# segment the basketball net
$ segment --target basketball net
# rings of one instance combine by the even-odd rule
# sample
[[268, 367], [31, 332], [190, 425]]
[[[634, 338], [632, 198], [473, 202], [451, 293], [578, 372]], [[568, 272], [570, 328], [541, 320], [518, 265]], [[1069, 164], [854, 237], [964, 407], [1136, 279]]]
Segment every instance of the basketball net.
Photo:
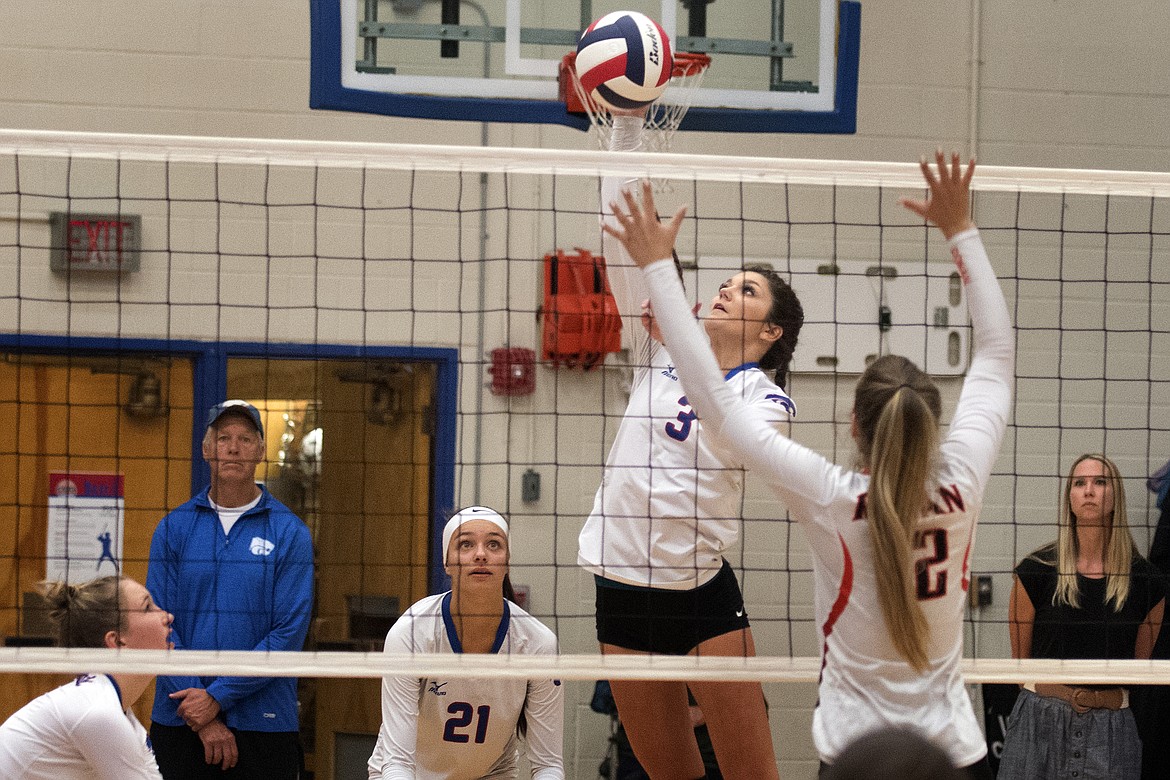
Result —
[[[646, 114], [643, 148], [648, 151], [660, 152], [669, 150], [673, 136], [690, 107], [695, 90], [699, 87], [711, 60], [709, 56], [701, 53], [675, 52], [671, 78], [668, 86], [678, 102], [664, 103], [661, 97], [651, 103]], [[587, 114], [601, 149], [608, 150], [613, 128], [613, 118], [610, 112], [587, 95], [578, 77], [575, 65], [576, 51], [563, 56], [560, 71], [560, 88], [561, 98], [569, 112]], [[566, 88], [566, 84], [571, 84], [571, 89]]]

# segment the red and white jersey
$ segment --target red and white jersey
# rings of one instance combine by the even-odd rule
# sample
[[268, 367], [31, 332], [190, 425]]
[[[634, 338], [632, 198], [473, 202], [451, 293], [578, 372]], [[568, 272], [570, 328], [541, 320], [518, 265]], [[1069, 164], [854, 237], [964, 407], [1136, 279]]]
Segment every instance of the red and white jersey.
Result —
[[74, 680], [38, 697], [13, 714], [0, 728], [0, 778], [7, 780], [162, 780], [144, 728], [131, 710], [122, 710], [120, 690], [108, 675], [81, 675]]
[[968, 766], [986, 755], [986, 745], [961, 677], [962, 625], [976, 524], [986, 486], [1006, 427], [1014, 365], [1014, 342], [1007, 308], [976, 229], [954, 237], [951, 250], [964, 278], [975, 339], [975, 353], [952, 421], [941, 447], [939, 469], [928, 489], [933, 508], [917, 522], [918, 599], [930, 625], [929, 668], [920, 674], [899, 655], [888, 635], [880, 607], [865, 505], [869, 476], [840, 467], [780, 434], [725, 388], [709, 350], [692, 348], [695, 327], [670, 262], [660, 261], [647, 268], [656, 314], [667, 342], [686, 345], [685, 351], [675, 350], [678, 368], [711, 432], [738, 449], [752, 470], [767, 480], [805, 530], [814, 557], [815, 609], [822, 644], [823, 668], [813, 726], [814, 741], [821, 759], [830, 764], [849, 742], [880, 725], [910, 724], [938, 743], [958, 766]]
[[[369, 780], [510, 780], [517, 777], [518, 721], [522, 712], [528, 725], [524, 741], [534, 780], [563, 780], [563, 686], [559, 680], [525, 680], [485, 676], [480, 678], [429, 678], [385, 677], [382, 686], [382, 722], [375, 749], [368, 763]], [[421, 599], [396, 621], [386, 636], [385, 652], [389, 654], [458, 653], [463, 652], [450, 612], [450, 592]], [[507, 603], [492, 652], [503, 654], [556, 654], [556, 634], [512, 602]]]
[[[592, 573], [632, 585], [681, 590], [694, 588], [712, 579], [722, 566], [723, 554], [738, 538], [743, 500], [743, 462], [734, 452], [705, 434], [665, 347], [649, 339], [640, 321], [642, 302], [650, 296], [645, 279], [621, 244], [606, 235], [603, 241], [608, 279], [622, 318], [625, 338], [636, 364], [629, 401], [612, 445], [590, 515], [579, 536], [579, 564]], [[796, 412], [791, 399], [753, 362], [729, 371], [724, 378], [731, 393], [751, 407], [760, 424], [775, 427]], [[636, 149], [641, 127], [640, 116], [616, 125], [612, 148]], [[606, 218], [613, 219], [609, 204], [618, 199], [624, 182], [609, 176], [602, 183], [602, 203]], [[705, 332], [695, 337], [708, 344]]]

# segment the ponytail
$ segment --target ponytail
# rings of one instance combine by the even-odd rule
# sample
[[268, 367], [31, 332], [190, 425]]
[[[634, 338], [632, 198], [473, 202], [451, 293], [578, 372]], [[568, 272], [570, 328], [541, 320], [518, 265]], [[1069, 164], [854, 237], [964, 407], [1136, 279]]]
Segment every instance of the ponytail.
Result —
[[917, 576], [913, 554], [918, 521], [930, 502], [926, 487], [933, 473], [939, 445], [938, 422], [941, 404], [938, 392], [930, 378], [905, 358], [888, 355], [874, 362], [859, 381], [855, 399], [859, 448], [871, 475], [866, 506], [877, 580], [878, 597], [888, 633], [897, 651], [919, 673], [929, 667], [928, 645], [930, 629], [917, 598]]

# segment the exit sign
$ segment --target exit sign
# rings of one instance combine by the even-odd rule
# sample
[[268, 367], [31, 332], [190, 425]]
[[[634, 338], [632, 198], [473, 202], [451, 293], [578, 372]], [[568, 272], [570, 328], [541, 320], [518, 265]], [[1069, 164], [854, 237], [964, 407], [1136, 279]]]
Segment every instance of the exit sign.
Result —
[[51, 241], [50, 268], [55, 271], [137, 272], [140, 266], [139, 251], [141, 244], [141, 215], [62, 212], [50, 212]]

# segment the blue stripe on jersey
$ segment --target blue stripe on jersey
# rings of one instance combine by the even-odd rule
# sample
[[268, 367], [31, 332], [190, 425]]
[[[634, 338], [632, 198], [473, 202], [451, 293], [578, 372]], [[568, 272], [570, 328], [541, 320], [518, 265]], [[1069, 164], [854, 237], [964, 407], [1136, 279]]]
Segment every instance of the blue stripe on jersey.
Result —
[[724, 375], [724, 380], [728, 381], [739, 373], [760, 367], [759, 366], [758, 362], [747, 362], [731, 370]]
[[[453, 594], [449, 591], [444, 596], [441, 603], [441, 612], [449, 642], [454, 653], [460, 654], [464, 653], [451, 613], [450, 606]], [[508, 600], [503, 598], [503, 613], [491, 651], [493, 654], [498, 652], [502, 646], [510, 625], [510, 609]]]

